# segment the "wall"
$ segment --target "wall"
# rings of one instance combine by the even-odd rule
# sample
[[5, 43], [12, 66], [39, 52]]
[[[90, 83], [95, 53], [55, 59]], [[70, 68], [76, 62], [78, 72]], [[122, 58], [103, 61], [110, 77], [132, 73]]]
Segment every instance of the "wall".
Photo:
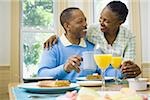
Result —
[[141, 29], [142, 45], [142, 61], [143, 65], [142, 63], [143, 68], [142, 69], [143, 73], [142, 74], [143, 77], [149, 77], [150, 79], [150, 72], [149, 74], [150, 70], [150, 1], [148, 0], [140, 0], [140, 4], [141, 20]]
[[10, 79], [10, 67], [8, 66], [0, 66], [0, 100], [9, 100], [8, 97], [8, 86]]
[[10, 43], [11, 21], [11, 4], [10, 0], [0, 0], [0, 96], [1, 100], [8, 100], [8, 84], [10, 80]]
[[140, 5], [141, 4], [140, 6], [141, 10], [140, 8], [141, 12], [141, 29], [142, 43], [142, 56], [143, 60], [142, 58], [143, 63], [150, 63], [150, 1], [148, 0], [141, 0], [140, 3], [141, 1]]
[[11, 26], [10, 17], [11, 12], [10, 9], [10, 1], [8, 0], [4, 1], [6, 0], [1, 0], [0, 3], [0, 66], [3, 65], [10, 65], [10, 24]]

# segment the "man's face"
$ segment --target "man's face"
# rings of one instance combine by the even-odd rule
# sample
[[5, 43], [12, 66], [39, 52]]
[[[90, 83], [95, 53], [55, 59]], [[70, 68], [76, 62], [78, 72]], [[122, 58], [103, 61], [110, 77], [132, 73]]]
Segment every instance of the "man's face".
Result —
[[69, 33], [70, 33], [76, 37], [77, 38], [81, 38], [85, 37], [86, 34], [85, 29], [87, 29], [87, 26], [86, 19], [83, 13], [79, 10], [74, 10], [72, 13], [72, 15], [70, 19], [67, 23], [68, 25], [68, 27], [69, 31], [68, 29]]
[[117, 17], [116, 13], [112, 12], [109, 8], [106, 7], [106, 9], [105, 7], [101, 13], [99, 21], [101, 26], [101, 31], [105, 33], [108, 33], [114, 30], [114, 29], [118, 29], [118, 27], [123, 23], [118, 19], [118, 15]]

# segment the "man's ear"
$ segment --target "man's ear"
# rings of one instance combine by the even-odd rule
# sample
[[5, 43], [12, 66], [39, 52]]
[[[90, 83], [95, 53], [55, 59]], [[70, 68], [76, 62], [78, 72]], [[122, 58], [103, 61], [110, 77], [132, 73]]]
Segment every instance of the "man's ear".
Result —
[[70, 29], [68, 23], [64, 23], [64, 27], [68, 32]]

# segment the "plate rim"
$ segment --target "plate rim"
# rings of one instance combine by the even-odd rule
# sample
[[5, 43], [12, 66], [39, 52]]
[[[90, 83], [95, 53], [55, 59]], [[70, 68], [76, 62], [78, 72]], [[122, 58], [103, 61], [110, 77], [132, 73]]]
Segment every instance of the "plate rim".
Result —
[[80, 85], [81, 86], [101, 86], [102, 85], [102, 81], [77, 81], [76, 83]]
[[[102, 81], [100, 80], [89, 80], [85, 78], [87, 77], [77, 77], [76, 80], [79, 81]], [[107, 77], [107, 76], [104, 78], [110, 78], [108, 79], [104, 79], [107, 80], [113, 80], [115, 78], [113, 77]]]
[[36, 80], [49, 79], [54, 79], [54, 77], [32, 77], [30, 78], [23, 78], [23, 80]]
[[[40, 87], [36, 86], [37, 84], [37, 82], [34, 82], [30, 83], [23, 83], [18, 85], [19, 88], [22, 88], [28, 90], [56, 90], [69, 89], [75, 88], [79, 86], [77, 83], [71, 83], [70, 86], [66, 87]], [[31, 86], [32, 86], [32, 87], [31, 88]], [[34, 86], [35, 86], [35, 87], [34, 88]]]

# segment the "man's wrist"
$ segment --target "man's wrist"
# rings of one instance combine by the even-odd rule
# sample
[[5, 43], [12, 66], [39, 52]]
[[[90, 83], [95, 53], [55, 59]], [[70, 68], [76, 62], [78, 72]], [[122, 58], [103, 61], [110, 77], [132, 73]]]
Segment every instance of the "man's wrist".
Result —
[[65, 69], [65, 65], [64, 64], [63, 68], [66, 73], [71, 73]]

